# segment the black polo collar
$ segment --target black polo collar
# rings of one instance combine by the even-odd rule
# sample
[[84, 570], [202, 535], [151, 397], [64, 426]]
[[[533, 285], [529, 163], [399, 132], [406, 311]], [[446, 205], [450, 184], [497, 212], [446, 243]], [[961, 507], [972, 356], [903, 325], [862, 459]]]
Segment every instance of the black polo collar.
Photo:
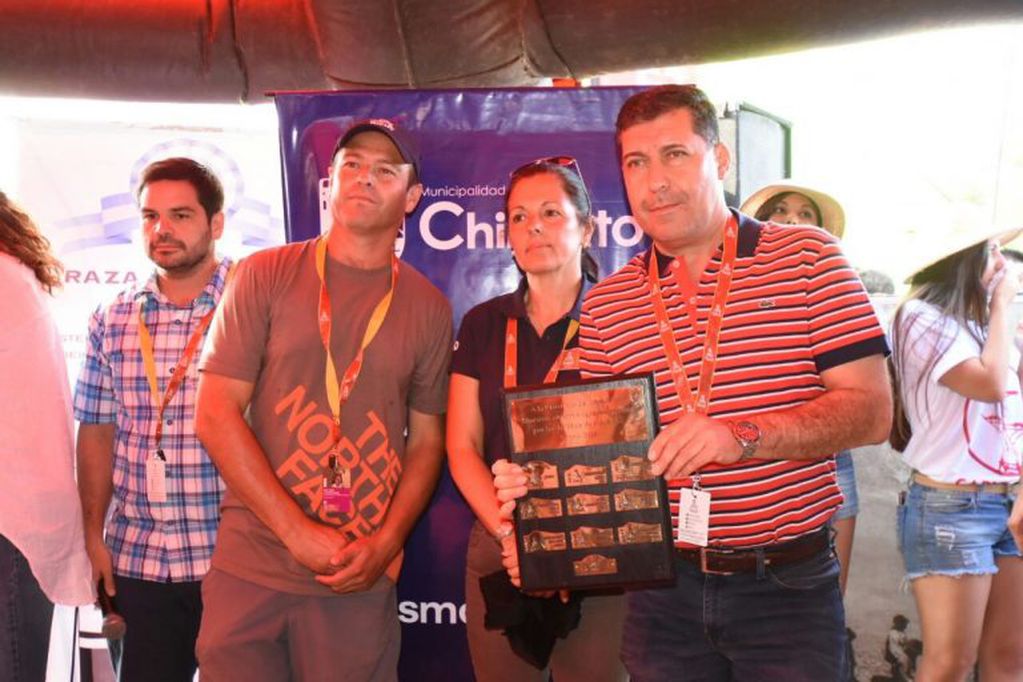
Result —
[[[523, 319], [529, 317], [526, 308], [525, 296], [528, 289], [528, 279], [523, 275], [516, 290], [512, 293], [503, 297], [502, 306], [502, 312], [508, 317]], [[567, 316], [576, 320], [580, 319], [582, 303], [592, 284], [587, 278], [583, 275], [582, 284], [572, 309]]]
[[[739, 229], [737, 248], [737, 258], [748, 258], [754, 255], [764, 223], [744, 214], [733, 208], [729, 208], [730, 212], [736, 217]], [[649, 266], [650, 253], [657, 253], [659, 271], [663, 275], [667, 273], [668, 269], [674, 258], [661, 252], [653, 244], [643, 259], [645, 269]]]

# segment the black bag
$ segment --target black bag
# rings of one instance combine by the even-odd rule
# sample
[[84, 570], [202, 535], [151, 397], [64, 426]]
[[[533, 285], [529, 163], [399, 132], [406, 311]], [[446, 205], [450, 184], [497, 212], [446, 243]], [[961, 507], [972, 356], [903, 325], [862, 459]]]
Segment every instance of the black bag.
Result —
[[512, 585], [506, 571], [502, 569], [479, 579], [486, 610], [484, 621], [486, 629], [503, 631], [508, 638], [512, 649], [518, 656], [539, 670], [546, 669], [557, 638], [564, 638], [579, 625], [581, 614], [581, 594], [573, 591], [567, 603], [562, 603], [557, 595], [547, 598], [528, 596]]

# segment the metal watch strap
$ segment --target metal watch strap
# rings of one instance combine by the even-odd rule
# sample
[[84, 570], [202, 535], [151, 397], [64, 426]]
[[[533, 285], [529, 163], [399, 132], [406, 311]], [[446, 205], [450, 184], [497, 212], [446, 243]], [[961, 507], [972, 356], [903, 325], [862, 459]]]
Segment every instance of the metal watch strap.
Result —
[[748, 421], [741, 420], [732, 423], [731, 428], [732, 434], [743, 449], [738, 462], [744, 462], [752, 458], [759, 446], [761, 439], [761, 431], [757, 425]]

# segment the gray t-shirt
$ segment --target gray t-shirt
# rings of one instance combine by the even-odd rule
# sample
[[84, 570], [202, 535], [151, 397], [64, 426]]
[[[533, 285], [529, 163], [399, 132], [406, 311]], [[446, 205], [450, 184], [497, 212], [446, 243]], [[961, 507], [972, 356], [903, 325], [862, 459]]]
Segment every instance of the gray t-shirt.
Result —
[[[442, 414], [446, 408], [447, 373], [451, 344], [451, 309], [446, 299], [426, 278], [410, 266], [401, 262], [396, 289], [386, 319], [365, 353], [360, 376], [342, 412], [341, 460], [352, 472], [352, 512], [344, 515], [329, 514], [322, 505], [322, 473], [332, 441], [332, 418], [326, 395], [325, 374], [326, 355], [318, 332], [317, 309], [320, 285], [315, 269], [315, 240], [257, 252], [240, 263], [231, 285], [216, 313], [200, 364], [200, 370], [254, 383], [248, 414], [250, 426], [282, 484], [308, 515], [341, 529], [352, 539], [370, 534], [381, 525], [401, 475], [409, 408], [428, 414]], [[212, 566], [239, 577], [280, 591], [303, 594], [334, 594], [313, 579], [313, 573], [296, 561], [281, 542], [228, 488]], [[326, 266], [333, 322], [332, 351], [338, 374], [343, 373], [357, 353], [371, 313], [390, 286], [390, 266], [367, 271], [345, 266], [328, 257]]]

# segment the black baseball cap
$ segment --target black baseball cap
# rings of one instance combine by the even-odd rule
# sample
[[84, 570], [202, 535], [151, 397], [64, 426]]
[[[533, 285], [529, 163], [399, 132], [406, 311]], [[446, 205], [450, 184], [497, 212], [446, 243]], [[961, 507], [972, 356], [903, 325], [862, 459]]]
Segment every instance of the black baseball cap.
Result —
[[359, 121], [350, 126], [338, 140], [331, 157], [332, 164], [338, 152], [342, 148], [355, 136], [364, 132], [378, 132], [387, 136], [392, 142], [405, 162], [412, 165], [417, 177], [420, 177], [420, 159], [418, 145], [414, 137], [390, 119], [376, 118]]

